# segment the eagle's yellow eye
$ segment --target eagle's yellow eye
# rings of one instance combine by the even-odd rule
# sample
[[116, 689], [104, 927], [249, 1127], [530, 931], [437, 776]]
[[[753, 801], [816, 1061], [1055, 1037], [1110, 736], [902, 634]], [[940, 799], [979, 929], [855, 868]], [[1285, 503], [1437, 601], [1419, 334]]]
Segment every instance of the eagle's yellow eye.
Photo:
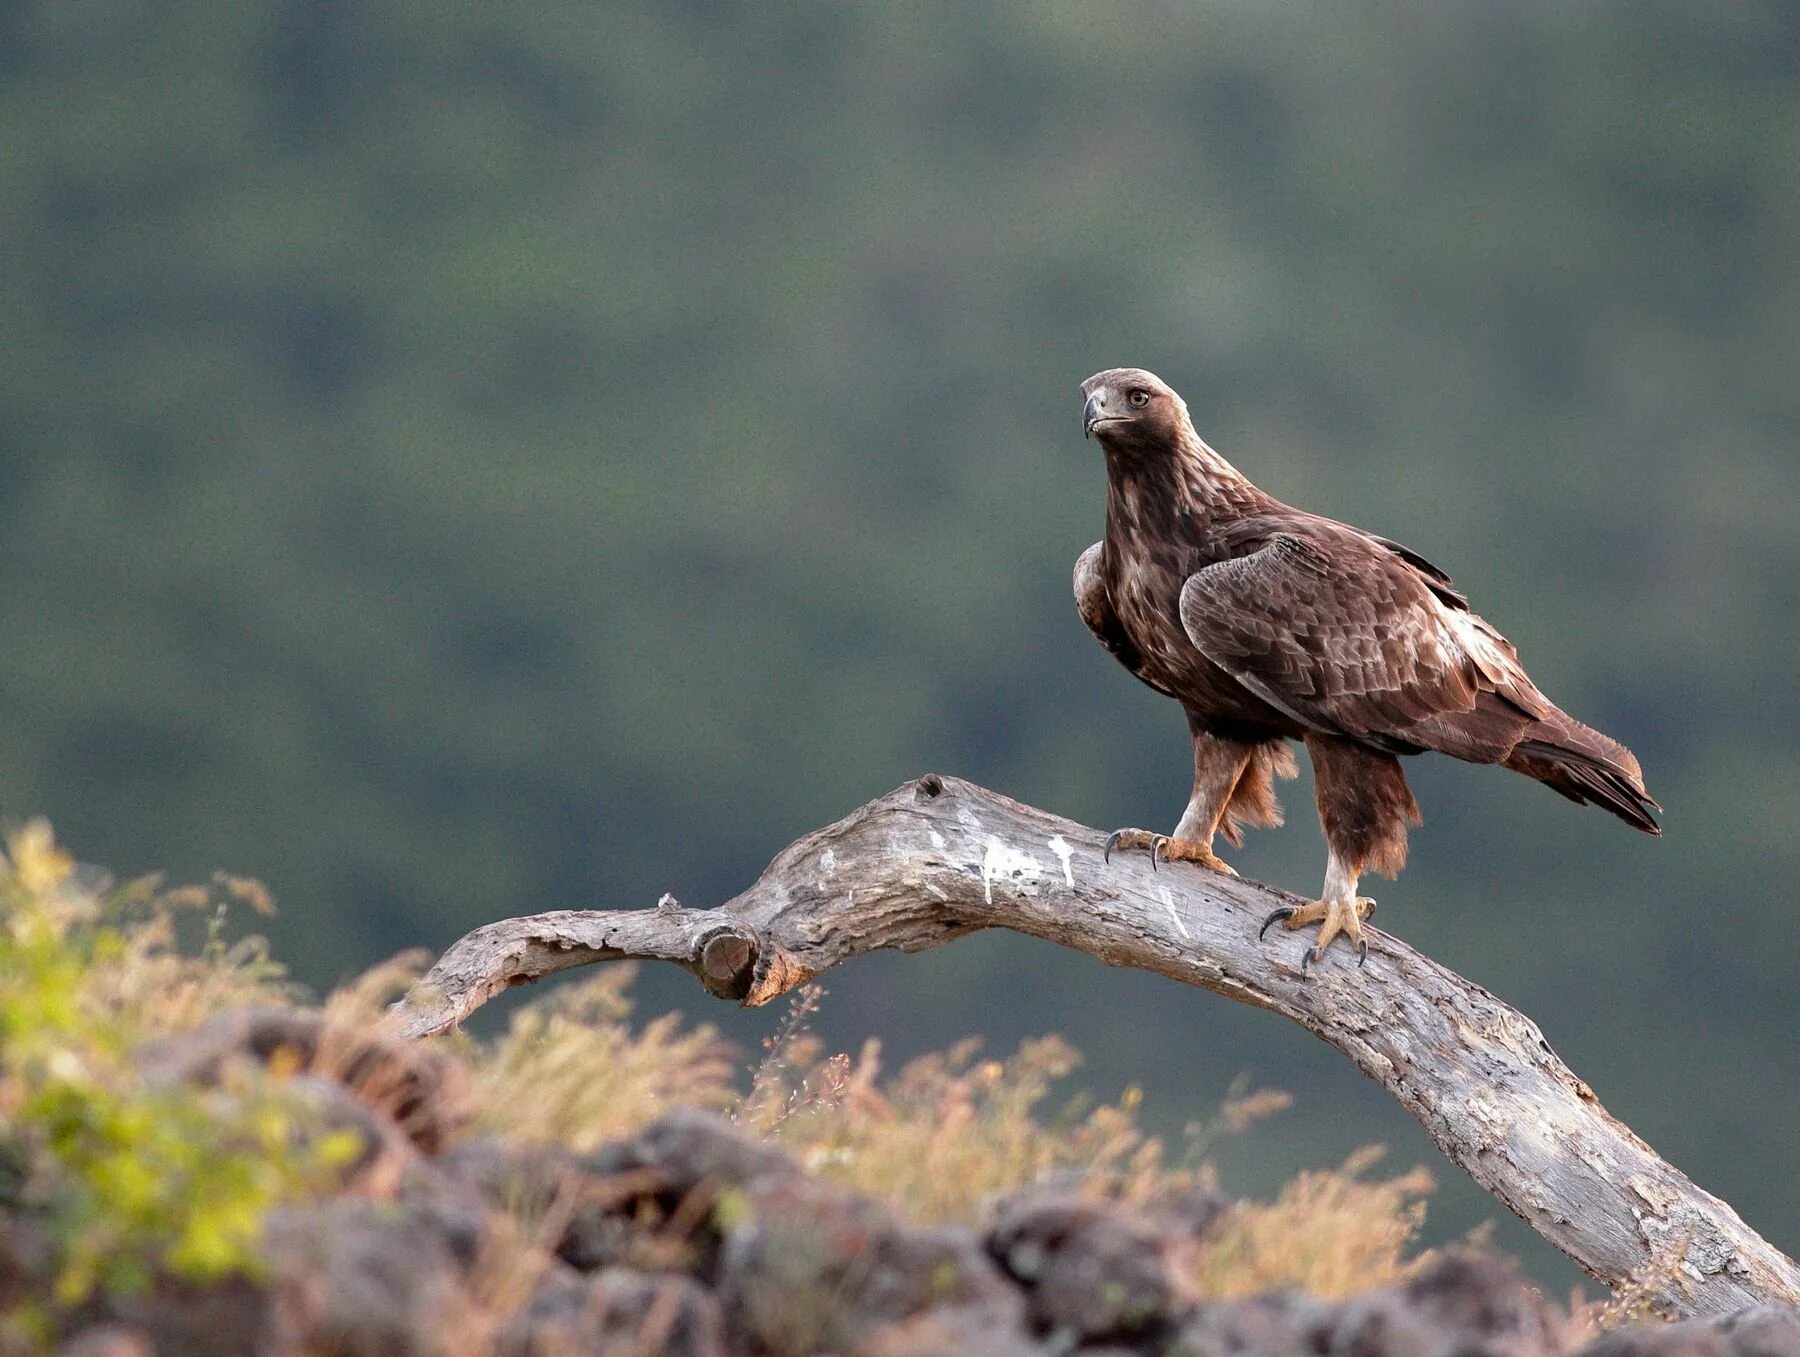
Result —
[[1129, 393], [1128, 402], [1133, 408], [1141, 408], [1147, 405], [1150, 399], [1150, 393], [1142, 389], [1137, 389]]

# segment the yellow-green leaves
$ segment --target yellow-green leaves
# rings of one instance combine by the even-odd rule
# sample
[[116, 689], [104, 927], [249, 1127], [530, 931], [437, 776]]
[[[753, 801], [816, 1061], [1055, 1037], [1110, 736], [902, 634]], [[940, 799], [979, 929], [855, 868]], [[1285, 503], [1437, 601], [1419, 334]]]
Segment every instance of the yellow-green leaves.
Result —
[[135, 919], [119, 916], [99, 894], [79, 886], [72, 861], [40, 819], [8, 837], [0, 871], [0, 1132], [26, 1163], [21, 1204], [45, 1227], [59, 1255], [53, 1301], [74, 1306], [100, 1286], [128, 1290], [146, 1285], [158, 1269], [198, 1282], [254, 1270], [263, 1220], [272, 1207], [321, 1188], [361, 1150], [353, 1131], [320, 1132], [315, 1112], [288, 1095], [280, 1074], [238, 1073], [218, 1089], [149, 1086], [140, 1076], [131, 1050], [162, 1026], [149, 1003], [175, 1004], [200, 965], [208, 994], [244, 996], [262, 990], [266, 970], [247, 977], [232, 971], [238, 960], [260, 960], [254, 949], [236, 959], [223, 948], [196, 962], [176, 954], [168, 900], [155, 900]]

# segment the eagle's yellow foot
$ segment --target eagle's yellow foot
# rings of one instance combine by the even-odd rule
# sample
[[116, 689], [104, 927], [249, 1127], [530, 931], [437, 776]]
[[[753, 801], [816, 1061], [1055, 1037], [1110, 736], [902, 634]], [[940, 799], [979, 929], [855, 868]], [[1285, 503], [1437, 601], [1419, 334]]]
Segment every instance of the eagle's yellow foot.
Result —
[[1366, 963], [1369, 947], [1360, 924], [1375, 913], [1376, 901], [1367, 897], [1358, 897], [1353, 901], [1315, 901], [1302, 906], [1284, 905], [1271, 912], [1264, 920], [1259, 931], [1259, 939], [1278, 921], [1290, 932], [1317, 923], [1319, 929], [1314, 945], [1303, 955], [1302, 970], [1307, 970], [1313, 962], [1321, 960], [1332, 941], [1341, 934], [1356, 947], [1359, 957], [1359, 966]]
[[1194, 862], [1220, 873], [1232, 876], [1238, 875], [1231, 867], [1216, 856], [1209, 846], [1198, 841], [1181, 839], [1134, 828], [1117, 830], [1108, 836], [1103, 849], [1103, 859], [1109, 862], [1113, 850], [1149, 849], [1153, 868], [1164, 862]]

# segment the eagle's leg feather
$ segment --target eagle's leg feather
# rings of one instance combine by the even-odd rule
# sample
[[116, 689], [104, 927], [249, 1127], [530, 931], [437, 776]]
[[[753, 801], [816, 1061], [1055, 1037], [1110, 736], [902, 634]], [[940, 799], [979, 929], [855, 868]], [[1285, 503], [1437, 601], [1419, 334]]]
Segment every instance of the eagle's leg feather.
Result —
[[1404, 863], [1407, 826], [1419, 823], [1418, 810], [1396, 757], [1343, 739], [1310, 733], [1304, 738], [1314, 766], [1321, 825], [1328, 845], [1328, 866], [1320, 900], [1301, 906], [1282, 906], [1263, 921], [1262, 932], [1278, 921], [1289, 931], [1318, 924], [1316, 939], [1304, 957], [1302, 970], [1322, 959], [1328, 947], [1339, 935], [1349, 939], [1364, 962], [1369, 948], [1361, 923], [1374, 912], [1375, 902], [1357, 893], [1360, 876], [1367, 869], [1392, 877]]

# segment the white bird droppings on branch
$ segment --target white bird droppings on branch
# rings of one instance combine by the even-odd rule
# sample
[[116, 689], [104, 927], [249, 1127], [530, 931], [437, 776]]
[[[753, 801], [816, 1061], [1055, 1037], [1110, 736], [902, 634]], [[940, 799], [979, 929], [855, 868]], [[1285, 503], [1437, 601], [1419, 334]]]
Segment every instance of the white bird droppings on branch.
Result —
[[1024, 886], [1042, 879], [1042, 868], [1036, 859], [1010, 846], [994, 835], [989, 835], [981, 869], [985, 901], [990, 906], [993, 902], [993, 884], [997, 881], [1008, 881]]

